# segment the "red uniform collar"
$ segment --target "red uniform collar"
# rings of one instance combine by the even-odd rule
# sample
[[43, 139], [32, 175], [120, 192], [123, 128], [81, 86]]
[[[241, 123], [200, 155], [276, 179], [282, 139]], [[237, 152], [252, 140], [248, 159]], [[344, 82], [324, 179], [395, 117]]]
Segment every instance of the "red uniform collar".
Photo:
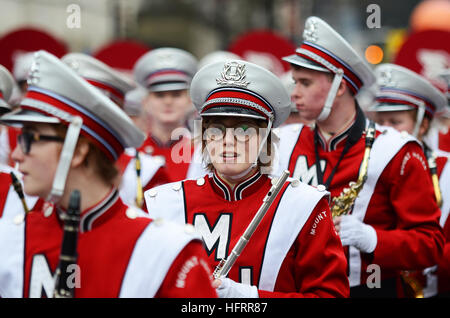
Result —
[[[80, 232], [87, 232], [91, 230], [97, 226], [105, 222], [112, 214], [111, 208], [120, 205], [121, 200], [119, 200], [119, 194], [118, 189], [114, 188], [106, 195], [107, 196], [95, 205], [81, 212], [80, 227]], [[58, 206], [58, 214], [66, 212], [65, 210]]]
[[237, 201], [245, 198], [256, 192], [267, 179], [268, 179], [266, 175], [263, 175], [258, 171], [252, 175], [238, 184], [235, 185], [233, 189], [215, 172], [210, 180], [211, 185], [214, 191], [228, 201]]

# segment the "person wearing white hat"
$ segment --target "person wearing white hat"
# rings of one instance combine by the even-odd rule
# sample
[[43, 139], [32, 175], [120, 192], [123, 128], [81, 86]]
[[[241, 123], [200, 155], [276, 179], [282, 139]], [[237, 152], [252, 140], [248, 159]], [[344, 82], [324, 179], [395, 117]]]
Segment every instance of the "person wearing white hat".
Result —
[[165, 47], [152, 50], [139, 58], [134, 67], [133, 71], [136, 82], [141, 86], [147, 89], [148, 93], [143, 103], [143, 115], [149, 118], [150, 124], [148, 136], [139, 150], [145, 153], [164, 157], [168, 175], [171, 181], [181, 180], [186, 177], [194, 150], [187, 121], [194, 108], [188, 91], [192, 78], [197, 70], [198, 60], [190, 53], [181, 49], [169, 47]]
[[[390, 127], [380, 128], [366, 118], [355, 97], [363, 85], [368, 87], [376, 81], [373, 71], [340, 34], [319, 17], [310, 17], [306, 20], [302, 44], [293, 55], [283, 58], [290, 63], [296, 85], [291, 94], [302, 117], [316, 121], [313, 128], [301, 125], [295, 130], [285, 126], [280, 133], [280, 171], [287, 168], [293, 177], [312, 185], [322, 184], [330, 192], [333, 199], [331, 210], [345, 215], [332, 218], [346, 252], [349, 267], [350, 297], [397, 297], [397, 286], [401, 286], [400, 271], [404, 269], [422, 269], [437, 263], [442, 250], [444, 239], [438, 221], [440, 211], [435, 199], [432, 183], [427, 173], [426, 160], [420, 146], [412, 136], [403, 136]], [[377, 284], [373, 284], [374, 263], [378, 270], [375, 274]], [[356, 190], [343, 190], [357, 186]], [[352, 204], [345, 206], [348, 199]]]
[[[375, 97], [375, 103], [368, 109], [374, 112], [375, 120], [381, 125], [390, 126], [404, 133], [408, 133], [417, 138], [422, 145], [428, 164], [429, 172], [432, 178], [436, 200], [441, 208], [440, 224], [445, 229], [446, 245], [450, 244], [450, 222], [448, 218], [450, 210], [450, 169], [449, 154], [432, 148], [425, 142], [425, 138], [429, 131], [432, 121], [436, 114], [445, 112], [448, 107], [447, 101], [444, 95], [426, 79], [418, 74], [402, 66], [386, 63], [375, 67], [375, 73], [379, 87]], [[438, 283], [441, 292], [450, 292], [450, 281], [447, 274], [444, 281], [436, 280], [436, 267], [423, 270], [429, 278], [424, 280], [418, 272], [404, 272], [405, 279], [413, 279], [416, 287], [420, 281], [420, 286], [415, 290], [413, 295], [421, 295], [425, 297], [435, 296], [438, 292]], [[439, 263], [448, 264], [450, 260], [450, 252], [444, 253]], [[447, 272], [448, 268], [438, 266], [440, 274]]]
[[[141, 101], [132, 101], [136, 104], [141, 104], [129, 109], [131, 93], [138, 94], [138, 97], [143, 98], [144, 89], [136, 86], [132, 80], [95, 58], [82, 53], [68, 53], [60, 59], [72, 68], [79, 75], [92, 85], [102, 92], [129, 115], [131, 119], [135, 118], [134, 124], [140, 117], [136, 110], [141, 110], [142, 106]], [[136, 148], [128, 147], [118, 159], [116, 164], [120, 172], [120, 181], [119, 194], [122, 200], [127, 204], [136, 206], [142, 209], [145, 209], [142, 192], [162, 183], [166, 183], [168, 179], [164, 165], [165, 160], [136, 150]], [[127, 112], [131, 110], [132, 116]], [[126, 106], [127, 98], [128, 94], [128, 102]]]
[[[0, 241], [0, 251], [9, 248], [20, 250], [22, 246], [23, 242], [19, 239], [24, 228], [11, 226], [16, 219], [22, 217], [27, 212], [29, 208], [33, 208], [37, 201], [37, 197], [31, 197], [23, 193], [22, 186], [20, 182], [21, 174], [16, 170], [7, 164], [0, 162], [0, 233], [2, 233], [2, 238]], [[4, 114], [10, 111], [9, 101], [14, 83], [13, 78], [7, 69], [0, 65], [0, 108]], [[0, 265], [0, 272], [7, 273], [11, 275], [21, 270], [21, 264], [17, 258], [2, 258]], [[15, 288], [15, 281], [9, 280], [4, 282], [8, 287], [2, 286], [2, 289]], [[0, 151], [3, 153], [7, 145], [1, 144]], [[2, 125], [1, 128], [7, 128]]]
[[[145, 192], [146, 205], [151, 217], [163, 216], [180, 223], [191, 223], [202, 236], [209, 259], [210, 268], [214, 269], [229, 253], [246, 240], [248, 242], [227, 274], [216, 274], [215, 284], [219, 297], [225, 298], [244, 297], [348, 297], [349, 288], [346, 273], [345, 257], [337, 234], [334, 230], [328, 203], [328, 192], [308, 186], [297, 181], [269, 178], [273, 156], [272, 127], [279, 127], [288, 117], [290, 110], [290, 98], [279, 78], [269, 71], [255, 64], [239, 60], [210, 63], [198, 71], [192, 81], [190, 92], [193, 101], [202, 119], [202, 139], [204, 160], [210, 173], [196, 179], [189, 179], [157, 187]], [[255, 226], [253, 219], [268, 194], [273, 196], [274, 203], [270, 206], [252, 236], [240, 240], [246, 229]], [[276, 192], [271, 185], [280, 182], [280, 192]]]
[[[11, 271], [0, 271], [0, 291], [2, 297], [52, 297], [54, 291], [59, 292], [59, 287], [72, 288], [75, 297], [215, 297], [215, 292], [211, 285], [210, 273], [200, 264], [184, 275], [182, 285], [176, 282], [186, 262], [194, 257], [200, 261], [205, 257], [201, 242], [192, 230], [163, 220], [151, 220], [144, 211], [124, 205], [113, 182], [116, 174], [114, 163], [126, 147], [137, 147], [143, 142], [145, 135], [132, 123], [131, 119], [108, 98], [53, 55], [45, 51], [38, 51], [35, 55], [29, 80], [28, 90], [19, 109], [1, 116], [0, 121], [9, 124], [18, 124], [23, 126], [18, 145], [13, 152], [13, 158], [17, 163], [22, 174], [25, 193], [39, 197], [46, 201], [40, 208], [32, 211], [8, 226], [22, 228], [20, 239], [23, 243], [20, 249], [12, 246], [0, 249], [0, 259], [15, 259], [22, 264], [11, 277]], [[71, 228], [63, 227], [72, 206], [72, 194], [77, 191], [81, 196], [78, 207], [81, 214], [79, 222], [76, 255], [60, 254], [62, 239]], [[57, 269], [64, 272], [63, 263], [77, 256], [74, 282], [55, 280], [62, 283], [56, 286], [53, 274]], [[8, 231], [0, 233], [0, 242], [8, 235]]]
[[[0, 115], [5, 113], [11, 111], [12, 108], [10, 104], [13, 95], [14, 85], [15, 87], [14, 79], [11, 73], [4, 66], [0, 65]], [[11, 149], [15, 146], [15, 140], [18, 132], [17, 128], [0, 125], [0, 163], [3, 164], [12, 166], [12, 162], [10, 158]]]

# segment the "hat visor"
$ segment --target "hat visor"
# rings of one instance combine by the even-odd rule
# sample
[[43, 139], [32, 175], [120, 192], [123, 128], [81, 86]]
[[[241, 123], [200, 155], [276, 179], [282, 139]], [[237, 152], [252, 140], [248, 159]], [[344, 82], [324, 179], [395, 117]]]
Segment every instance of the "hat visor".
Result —
[[367, 110], [373, 112], [383, 112], [402, 111], [412, 110], [416, 109], [414, 106], [402, 104], [381, 103], [376, 103], [370, 106], [369, 106]]
[[283, 57], [282, 60], [298, 66], [303, 67], [314, 70], [324, 72], [326, 72], [331, 73], [329, 72], [331, 71], [324, 67], [319, 64], [307, 59], [301, 57], [295, 54], [285, 57]]
[[11, 107], [2, 99], [0, 99], [0, 115], [4, 114], [10, 111], [11, 111]]
[[167, 91], [180, 90], [185, 90], [189, 88], [189, 84], [185, 82], [165, 82], [163, 83], [158, 83], [148, 86], [148, 91], [153, 92]]
[[26, 123], [28, 122], [33, 123], [43, 123], [56, 124], [61, 123], [59, 119], [55, 117], [46, 116], [37, 112], [26, 110], [20, 108], [5, 114], [0, 117], [0, 122], [7, 125], [14, 125]]
[[267, 118], [257, 112], [250, 109], [245, 108], [236, 106], [216, 106], [218, 107], [213, 107], [205, 111], [200, 114], [201, 117], [214, 116], [222, 116], [243, 117], [263, 120], [267, 122]]

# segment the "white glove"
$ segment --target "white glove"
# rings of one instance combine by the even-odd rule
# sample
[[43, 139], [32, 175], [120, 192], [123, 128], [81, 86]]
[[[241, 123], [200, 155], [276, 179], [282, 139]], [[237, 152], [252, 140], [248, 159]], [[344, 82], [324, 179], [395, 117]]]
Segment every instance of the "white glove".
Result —
[[259, 298], [258, 292], [256, 286], [252, 286], [236, 282], [228, 278], [220, 278], [221, 284], [216, 290], [219, 298]]
[[350, 245], [355, 247], [361, 251], [367, 253], [371, 253], [374, 251], [377, 244], [377, 235], [375, 229], [371, 226], [364, 223], [358, 220], [355, 216], [351, 215], [343, 215], [340, 224], [340, 229], [339, 234], [343, 246]]

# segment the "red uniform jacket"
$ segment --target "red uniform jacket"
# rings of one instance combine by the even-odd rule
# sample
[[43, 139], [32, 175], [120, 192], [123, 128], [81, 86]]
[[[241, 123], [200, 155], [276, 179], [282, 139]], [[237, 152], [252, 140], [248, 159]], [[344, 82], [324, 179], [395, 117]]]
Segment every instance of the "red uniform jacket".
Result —
[[[119, 197], [117, 190], [113, 190], [110, 194], [95, 206], [82, 212], [78, 245], [79, 284], [75, 290], [75, 297], [217, 297], [211, 285], [211, 274], [206, 265], [205, 255], [200, 241], [193, 234], [193, 229], [182, 229], [177, 225], [160, 220], [154, 221], [146, 216], [144, 212], [124, 205]], [[0, 290], [3, 297], [51, 297], [54, 287], [53, 274], [58, 264], [63, 232], [58, 210], [45, 204], [41, 210], [30, 212], [22, 224], [10, 224], [22, 228], [23, 243], [21, 249], [3, 247], [0, 251], [0, 259], [21, 258], [21, 266], [13, 279], [20, 282], [20, 296], [17, 290], [3, 283], [12, 279], [7, 272], [0, 272]], [[187, 264], [190, 270], [186, 272]]]
[[[329, 209], [327, 193], [297, 182], [286, 182], [281, 191], [230, 271], [228, 277], [238, 282], [254, 285], [258, 287], [260, 297], [348, 297], [349, 287], [345, 272], [346, 262], [340, 241], [334, 229]], [[271, 179], [258, 173], [231, 189], [216, 175], [164, 185], [145, 192], [146, 203], [150, 216], [155, 217], [163, 216], [180, 223], [192, 223], [203, 239], [212, 271], [222, 258], [226, 258], [241, 237], [271, 187]]]
[[149, 136], [138, 150], [142, 152], [154, 156], [162, 156], [165, 160], [165, 170], [170, 182], [180, 181], [186, 178], [193, 153], [194, 153], [194, 147], [192, 141], [187, 137], [182, 137], [178, 140], [170, 142], [169, 144], [165, 145], [158, 141], [153, 136]]
[[[350, 286], [357, 286], [365, 283], [372, 271], [366, 268], [372, 263], [380, 266], [382, 279], [398, 277], [400, 269], [424, 269], [438, 261], [442, 253], [444, 238], [439, 223], [440, 211], [436, 203], [426, 160], [420, 145], [410, 137], [401, 134], [390, 128], [378, 127], [369, 162], [368, 178], [355, 203], [353, 212], [361, 221], [374, 227], [377, 234], [377, 244], [374, 252], [370, 254], [361, 253], [354, 247], [346, 248], [346, 254], [349, 261], [349, 274]], [[288, 168], [294, 177], [313, 185], [317, 185], [318, 181], [315, 167], [316, 163], [314, 144], [314, 129], [299, 124], [282, 127], [280, 134], [280, 162], [279, 171]], [[329, 190], [332, 197], [338, 196], [351, 180], [356, 182], [365, 147], [365, 133], [343, 158], [331, 182]], [[324, 181], [328, 178], [343, 149], [349, 130], [327, 141], [321, 140], [318, 150], [322, 172], [325, 168]]]

